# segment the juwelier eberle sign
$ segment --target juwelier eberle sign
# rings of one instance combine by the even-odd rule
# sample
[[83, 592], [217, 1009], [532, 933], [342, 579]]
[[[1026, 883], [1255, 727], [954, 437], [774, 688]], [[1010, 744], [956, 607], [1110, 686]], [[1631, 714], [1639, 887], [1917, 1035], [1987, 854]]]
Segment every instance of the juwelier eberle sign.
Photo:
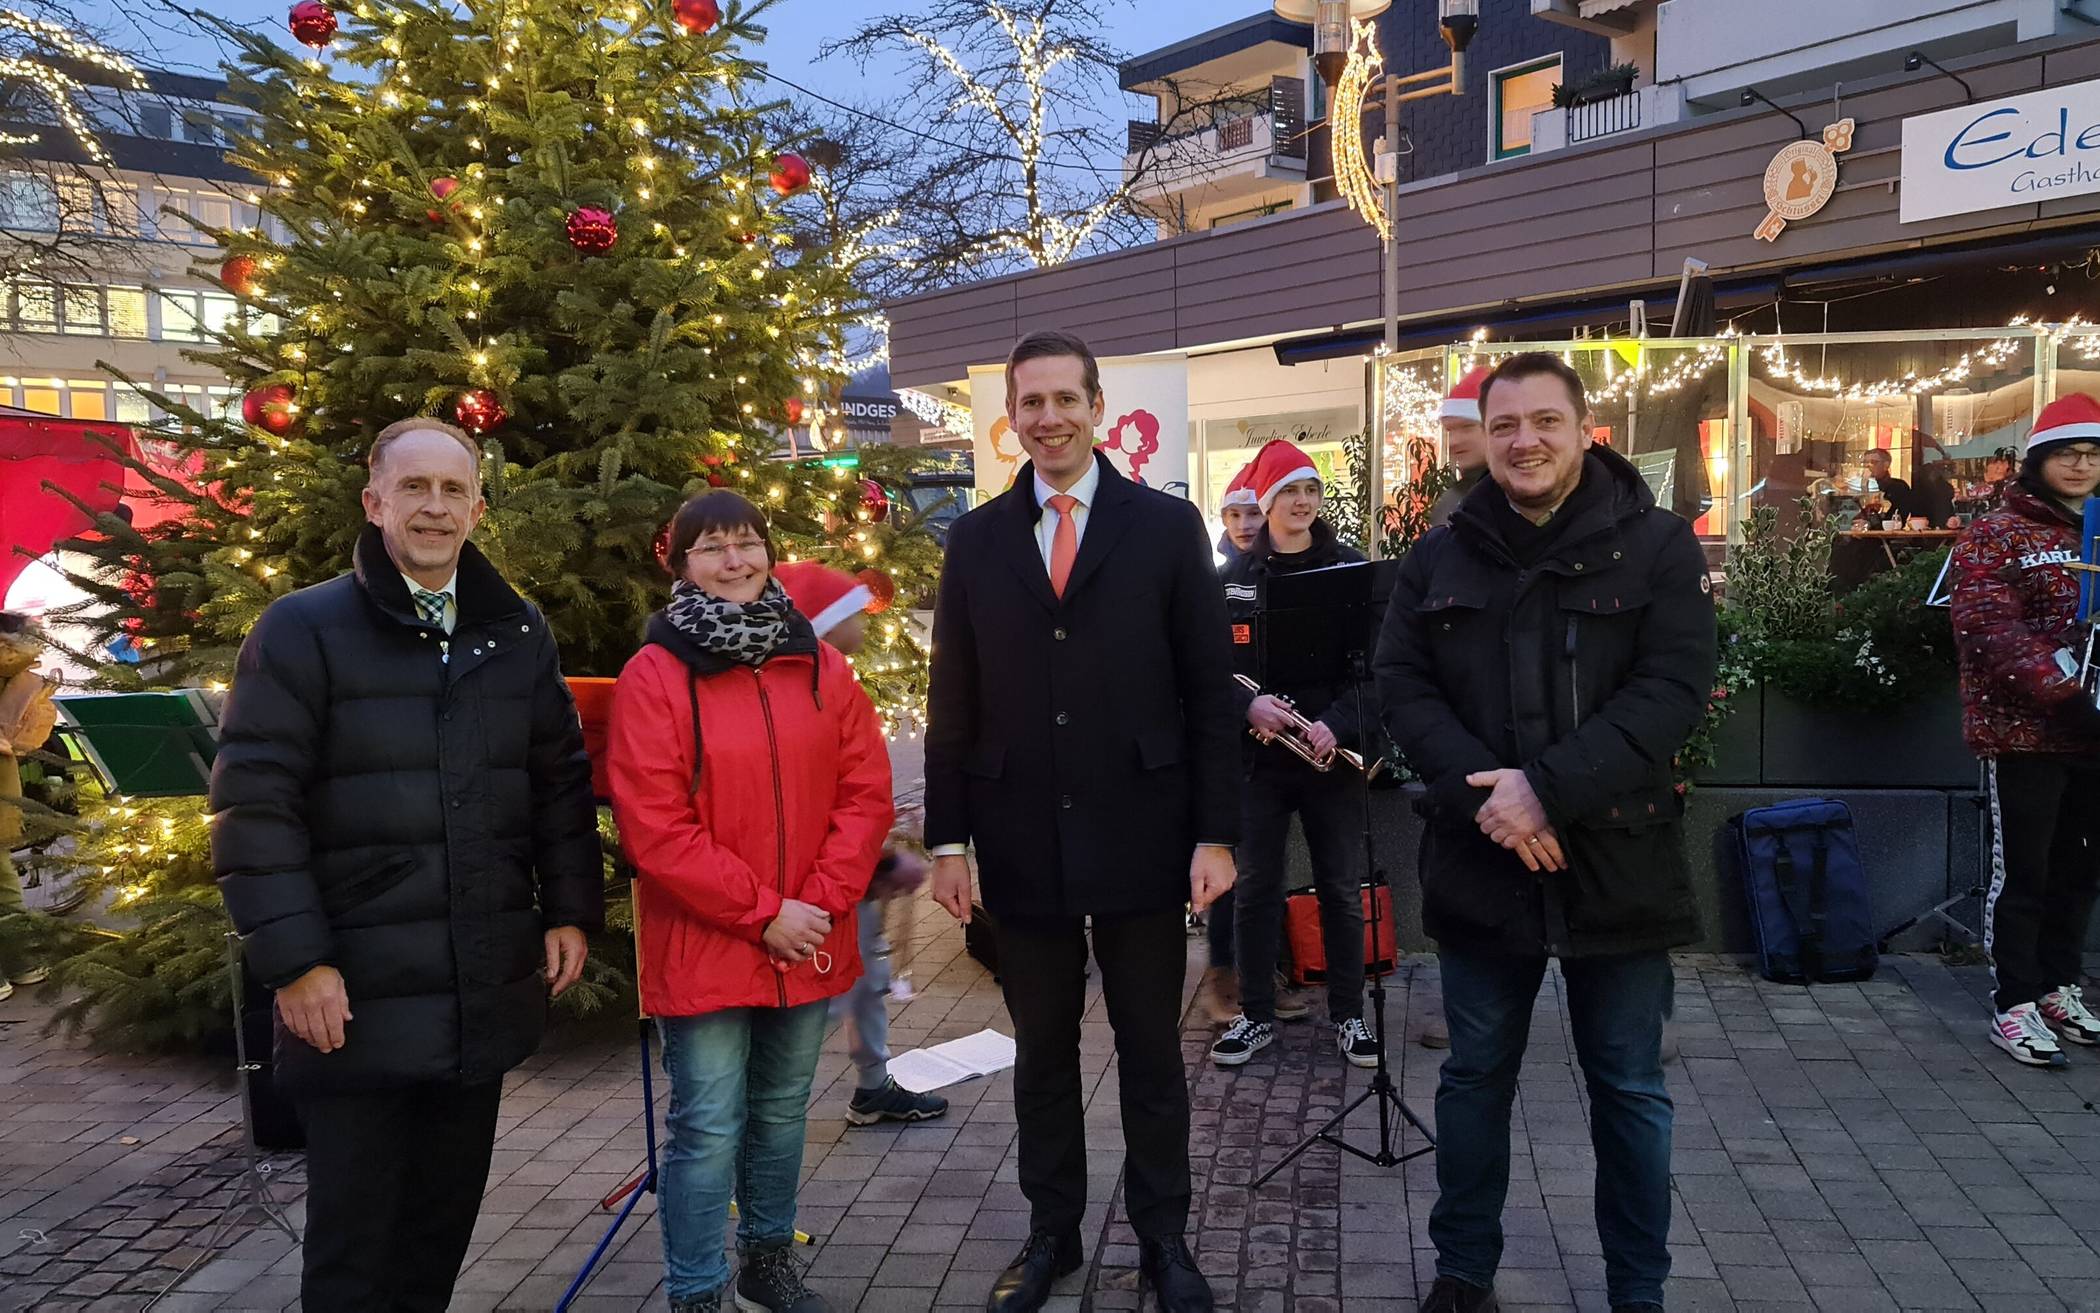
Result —
[[2092, 80], [1911, 117], [1903, 121], [1900, 220], [1905, 223], [2100, 192], [2100, 80]]

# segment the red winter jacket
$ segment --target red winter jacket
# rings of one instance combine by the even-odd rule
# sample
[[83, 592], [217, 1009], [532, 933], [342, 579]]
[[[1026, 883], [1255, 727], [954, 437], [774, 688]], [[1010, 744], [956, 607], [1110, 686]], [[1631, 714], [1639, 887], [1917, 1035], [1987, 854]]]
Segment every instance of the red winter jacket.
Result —
[[2100, 753], [2100, 738], [2063, 716], [2063, 703], [2081, 694], [2075, 664], [2083, 657], [2085, 636], [2077, 621], [2078, 575], [2062, 566], [2079, 560], [2081, 526], [2069, 511], [2012, 481], [1999, 508], [1976, 519], [1964, 531], [1952, 552], [1952, 620], [1959, 649], [1965, 737], [1972, 751], [1989, 759], [2008, 753]]
[[[730, 663], [696, 648], [659, 616], [652, 623], [648, 643], [628, 662], [616, 684], [607, 742], [612, 801], [624, 851], [637, 870], [636, 911], [641, 1002], [649, 1016], [692, 1016], [737, 1007], [794, 1006], [841, 994], [861, 975], [855, 918], [893, 819], [888, 753], [869, 699], [840, 652], [817, 642], [798, 615], [792, 639], [758, 668]], [[790, 896], [827, 911], [834, 926], [817, 959], [779, 973], [762, 944], [763, 931]], [[693, 710], [697, 696], [703, 758], [695, 790]]]

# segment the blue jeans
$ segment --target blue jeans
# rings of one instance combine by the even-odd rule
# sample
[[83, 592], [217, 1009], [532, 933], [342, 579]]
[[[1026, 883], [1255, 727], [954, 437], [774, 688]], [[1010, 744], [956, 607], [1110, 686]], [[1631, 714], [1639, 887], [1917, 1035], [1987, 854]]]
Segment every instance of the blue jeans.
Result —
[[[1674, 982], [1667, 953], [1659, 952], [1562, 960], [1572, 1032], [1591, 1104], [1591, 1135], [1596, 1158], [1595, 1209], [1611, 1303], [1660, 1302], [1669, 1271], [1670, 1171], [1673, 1110], [1660, 1062], [1661, 1025]], [[1492, 1283], [1503, 1249], [1502, 1217], [1510, 1170], [1509, 1121], [1535, 1000], [1548, 959], [1483, 954], [1439, 945], [1443, 996], [1451, 1043], [1436, 1098], [1438, 1199], [1430, 1215], [1429, 1234], [1438, 1254], [1437, 1273], [1482, 1286]]]
[[727, 1209], [733, 1197], [739, 1208], [737, 1239], [740, 1250], [791, 1244], [808, 1106], [816, 1063], [828, 1022], [828, 1005], [821, 1001], [792, 1008], [731, 1009], [697, 1016], [660, 1018], [658, 1026], [672, 1093], [659, 1187], [659, 1211], [664, 1240], [668, 1295], [690, 1300], [726, 1288], [730, 1274], [723, 1241]]
[[875, 1091], [887, 1085], [889, 1056], [887, 1003], [891, 979], [891, 948], [884, 934], [883, 919], [884, 905], [880, 900], [868, 899], [859, 906], [858, 945], [864, 973], [848, 993], [839, 999], [833, 1008], [851, 1023], [849, 1052], [858, 1072], [857, 1089]]

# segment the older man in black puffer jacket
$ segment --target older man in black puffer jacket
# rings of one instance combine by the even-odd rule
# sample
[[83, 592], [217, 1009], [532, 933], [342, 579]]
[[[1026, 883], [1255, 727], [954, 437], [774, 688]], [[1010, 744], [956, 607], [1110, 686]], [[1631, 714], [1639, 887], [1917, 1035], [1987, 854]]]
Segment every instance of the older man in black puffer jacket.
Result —
[[465, 539], [482, 516], [478, 448], [463, 431], [418, 418], [385, 428], [371, 447], [366, 527], [355, 548], [353, 573], [281, 598], [266, 610], [241, 650], [211, 783], [215, 873], [254, 974], [277, 991], [276, 1079], [298, 1105], [308, 1138], [310, 1187], [301, 1299], [305, 1310], [442, 1310], [448, 1305], [488, 1176], [502, 1076], [538, 1046], [549, 1000], [580, 977], [587, 931], [602, 924], [603, 894], [588, 758], [546, 622]]

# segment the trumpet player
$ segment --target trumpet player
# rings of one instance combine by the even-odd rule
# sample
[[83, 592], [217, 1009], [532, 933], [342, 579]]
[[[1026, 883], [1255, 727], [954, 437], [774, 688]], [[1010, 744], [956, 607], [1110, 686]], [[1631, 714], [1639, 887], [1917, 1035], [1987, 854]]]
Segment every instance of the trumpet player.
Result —
[[[1335, 758], [1361, 741], [1354, 692], [1346, 682], [1322, 687], [1267, 688], [1257, 694], [1236, 679], [1232, 688], [1250, 730], [1277, 740], [1264, 745], [1251, 735], [1243, 739], [1242, 833], [1235, 901], [1235, 951], [1242, 1010], [1212, 1045], [1212, 1059], [1220, 1066], [1242, 1065], [1274, 1040], [1279, 1019], [1276, 962], [1284, 917], [1286, 845], [1291, 816], [1298, 815], [1311, 858], [1327, 964], [1328, 1015], [1341, 1056], [1358, 1067], [1375, 1066], [1379, 1041], [1363, 1020], [1364, 949], [1361, 856], [1350, 838], [1359, 820], [1357, 779]], [[1266, 523], [1249, 550], [1222, 569], [1236, 673], [1261, 684], [1258, 656], [1266, 580], [1276, 575], [1364, 560], [1363, 554], [1342, 543], [1321, 515], [1325, 488], [1307, 453], [1286, 440], [1275, 440], [1262, 447], [1253, 464], [1252, 485]], [[1282, 745], [1292, 735], [1315, 757], [1330, 761], [1323, 771]]]
[[1984, 944], [1993, 962], [1994, 1000], [1990, 1039], [2017, 1062], [2042, 1068], [2068, 1065], [2061, 1043], [2100, 1045], [2100, 1022], [2082, 1001], [2081, 956], [2100, 878], [2100, 719], [2085, 661], [2089, 635], [2078, 623], [2080, 575], [2070, 566], [2093, 559], [2080, 545], [2084, 507], [2100, 485], [2100, 400], [2072, 393], [2045, 407], [2035, 421], [2017, 478], [2007, 484], [2000, 506], [1969, 524], [1953, 551], [1952, 619], [1960, 656], [1965, 738], [1985, 764], [1994, 840], [1992, 874], [1985, 905]]

